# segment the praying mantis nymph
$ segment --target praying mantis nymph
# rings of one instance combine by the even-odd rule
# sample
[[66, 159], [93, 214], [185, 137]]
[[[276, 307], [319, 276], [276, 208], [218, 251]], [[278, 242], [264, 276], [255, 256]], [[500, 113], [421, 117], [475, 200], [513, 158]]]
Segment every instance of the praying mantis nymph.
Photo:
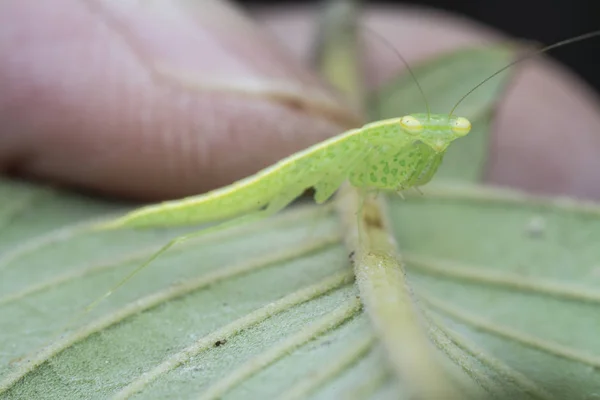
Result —
[[441, 114], [415, 114], [369, 123], [361, 128], [351, 130], [292, 155], [250, 177], [205, 194], [145, 207], [101, 226], [103, 228], [134, 227], [148, 227], [196, 224], [229, 218], [264, 208], [264, 214], [272, 214], [285, 207], [309, 188], [315, 188], [314, 200], [319, 204], [328, 200], [347, 178], [354, 187], [369, 190], [399, 191], [426, 184], [434, 175], [447, 149], [451, 142], [469, 133], [472, 124], [465, 118]]
[[[205, 194], [143, 207], [114, 220], [96, 225], [93, 229], [144, 228], [189, 225], [228, 220], [209, 228], [173, 239], [127, 276], [100, 299], [96, 300], [88, 309], [109, 295], [172, 246], [193, 237], [215, 230], [268, 217], [283, 209], [310, 188], [314, 188], [314, 201], [320, 205], [328, 200], [346, 179], [354, 187], [365, 190], [378, 190], [398, 192], [427, 184], [434, 176], [452, 142], [468, 134], [472, 128], [469, 119], [454, 115], [454, 111], [461, 102], [476, 89], [509, 67], [527, 58], [554, 48], [600, 35], [600, 30], [556, 43], [518, 58], [494, 73], [470, 90], [459, 100], [448, 114], [434, 114], [430, 112], [410, 115], [370, 123], [360, 128], [350, 130], [296, 153], [253, 175], [222, 188], [216, 189]], [[413, 76], [408, 64], [402, 59]]]

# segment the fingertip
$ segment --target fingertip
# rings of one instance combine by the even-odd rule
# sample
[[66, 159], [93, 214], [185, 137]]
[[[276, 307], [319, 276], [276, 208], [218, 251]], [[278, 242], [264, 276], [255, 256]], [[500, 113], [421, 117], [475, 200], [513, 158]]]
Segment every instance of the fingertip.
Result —
[[[0, 96], [0, 120], [4, 123], [0, 138], [0, 162], [21, 176], [32, 177], [110, 195], [143, 200], [158, 200], [200, 193], [244, 177], [292, 153], [333, 135], [356, 120], [356, 116], [306, 68], [302, 67], [253, 23], [224, 3], [216, 1], [203, 2], [202, 9], [187, 2], [150, 3], [141, 7], [105, 1], [58, 0], [52, 8], [42, 7], [34, 0], [8, 0], [4, 4], [1, 29], [12, 34], [1, 46], [0, 83], [5, 89]], [[25, 38], [25, 46], [16, 37]]]

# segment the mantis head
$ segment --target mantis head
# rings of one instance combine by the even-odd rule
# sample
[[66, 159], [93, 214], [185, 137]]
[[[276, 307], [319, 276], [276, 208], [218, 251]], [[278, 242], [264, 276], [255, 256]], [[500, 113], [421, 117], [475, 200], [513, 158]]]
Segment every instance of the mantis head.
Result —
[[428, 145], [437, 152], [444, 152], [451, 142], [468, 134], [471, 129], [471, 124], [469, 120], [465, 118], [446, 114], [413, 114], [404, 116], [400, 120], [400, 124], [403, 131]]

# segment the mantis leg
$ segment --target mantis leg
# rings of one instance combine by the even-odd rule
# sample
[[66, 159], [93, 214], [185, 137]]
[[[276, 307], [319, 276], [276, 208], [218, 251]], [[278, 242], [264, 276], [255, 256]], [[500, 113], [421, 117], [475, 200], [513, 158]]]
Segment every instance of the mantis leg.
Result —
[[404, 191], [412, 188], [420, 192], [415, 185], [416, 181], [421, 174], [426, 165], [426, 158], [420, 157], [417, 162], [412, 164], [410, 172], [405, 179], [395, 190], [398, 195], [404, 200], [406, 200], [402, 193]]
[[303, 192], [294, 188], [285, 194], [272, 200], [265, 209], [258, 211], [227, 221], [221, 223], [202, 230], [178, 237], [171, 240], [150, 257], [149, 259], [136, 268], [101, 297], [93, 302], [84, 309], [83, 314], [92, 310], [95, 306], [108, 297], [119, 288], [172, 247], [193, 238], [203, 235], [230, 228], [242, 224], [246, 224], [258, 221], [266, 218], [278, 212], [287, 206], [297, 197]]
[[355, 163], [359, 161], [360, 159], [365, 157], [372, 151], [372, 147], [368, 147], [370, 148], [357, 150], [355, 154], [350, 156], [350, 158], [346, 153], [344, 162], [338, 167], [338, 171], [333, 175], [327, 175], [315, 184], [314, 188], [316, 192], [314, 198], [316, 203], [321, 204], [328, 200], [339, 188], [341, 185], [347, 178]]
[[[330, 174], [328, 173], [317, 182], [313, 187], [315, 191], [314, 198], [315, 202], [320, 205], [328, 201], [334, 194], [348, 177], [349, 172], [352, 168], [354, 163], [358, 161], [363, 154], [367, 154], [369, 150], [360, 150], [353, 157], [349, 157], [340, 165], [339, 165], [335, 174]], [[311, 232], [315, 229], [316, 225], [320, 216], [320, 215], [316, 217], [312, 227]], [[321, 215], [325, 215], [324, 211]]]
[[351, 167], [349, 164], [343, 171], [334, 176], [328, 176], [320, 181], [314, 185], [315, 192], [314, 199], [317, 204], [321, 204], [327, 201], [339, 188], [345, 180]]

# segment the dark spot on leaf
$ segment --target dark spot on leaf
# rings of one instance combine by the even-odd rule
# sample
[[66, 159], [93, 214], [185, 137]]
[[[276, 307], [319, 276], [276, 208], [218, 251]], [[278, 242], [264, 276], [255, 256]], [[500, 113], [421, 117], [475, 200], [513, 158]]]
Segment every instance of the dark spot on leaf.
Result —
[[224, 340], [218, 340], [214, 343], [214, 347], [219, 347], [227, 343], [227, 340], [223, 339]]

